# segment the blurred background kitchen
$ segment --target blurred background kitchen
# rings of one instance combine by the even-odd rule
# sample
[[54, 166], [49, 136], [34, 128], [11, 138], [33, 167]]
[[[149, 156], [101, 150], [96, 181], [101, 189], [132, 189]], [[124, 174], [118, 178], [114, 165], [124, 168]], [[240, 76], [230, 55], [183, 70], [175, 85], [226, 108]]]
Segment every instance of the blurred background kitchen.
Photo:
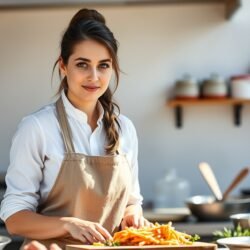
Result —
[[[173, 85], [187, 73], [199, 84], [215, 72], [229, 87], [231, 76], [250, 74], [250, 0], [241, 0], [241, 5], [228, 19], [224, 1], [181, 1], [151, 4], [142, 3], [133, 5], [127, 5], [118, 0], [113, 4], [89, 4], [57, 6], [40, 5], [7, 8], [0, 2], [0, 114], [1, 118], [0, 129], [0, 170], [3, 178], [8, 166], [11, 139], [22, 117], [38, 109], [49, 102], [52, 102], [58, 85], [57, 70], [51, 83], [53, 65], [59, 53], [59, 43], [62, 32], [77, 9], [84, 6], [98, 9], [106, 18], [107, 22], [120, 44], [119, 51], [120, 64], [122, 71], [120, 85], [116, 93], [116, 99], [123, 113], [131, 119], [136, 127], [139, 139], [139, 173], [141, 189], [146, 204], [154, 204], [157, 193], [157, 184], [167, 172], [174, 170], [179, 177], [190, 186], [187, 196], [211, 193], [201, 176], [197, 167], [199, 162], [207, 161], [212, 167], [223, 191], [239, 170], [246, 166], [250, 166], [250, 105], [247, 103], [242, 105], [241, 122], [240, 126], [234, 125], [233, 105], [199, 105], [183, 107], [182, 127], [176, 127], [174, 108], [166, 104], [173, 96]], [[234, 190], [235, 195], [243, 188], [250, 188], [250, 175]]]

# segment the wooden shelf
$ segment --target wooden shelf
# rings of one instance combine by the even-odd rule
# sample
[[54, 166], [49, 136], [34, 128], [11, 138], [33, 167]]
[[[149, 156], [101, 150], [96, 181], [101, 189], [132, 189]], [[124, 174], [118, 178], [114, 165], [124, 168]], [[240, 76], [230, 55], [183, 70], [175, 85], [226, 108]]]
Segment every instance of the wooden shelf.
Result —
[[167, 105], [175, 109], [175, 119], [176, 127], [181, 128], [183, 123], [182, 121], [183, 113], [183, 107], [188, 106], [196, 106], [223, 105], [231, 105], [233, 106], [234, 120], [235, 125], [238, 126], [241, 124], [241, 114], [242, 108], [244, 104], [250, 104], [250, 99], [237, 99], [233, 98], [217, 99], [211, 99], [199, 98], [201, 99], [185, 100], [181, 100], [175, 99], [168, 101]]
[[250, 104], [250, 99], [236, 99], [232, 98], [214, 99], [209, 99], [202, 98], [198, 99], [186, 100], [182, 100], [174, 99], [169, 101], [168, 104], [170, 107], [183, 106], [192, 106], [199, 105], [197, 106], [204, 105], [227, 105], [246, 104]]

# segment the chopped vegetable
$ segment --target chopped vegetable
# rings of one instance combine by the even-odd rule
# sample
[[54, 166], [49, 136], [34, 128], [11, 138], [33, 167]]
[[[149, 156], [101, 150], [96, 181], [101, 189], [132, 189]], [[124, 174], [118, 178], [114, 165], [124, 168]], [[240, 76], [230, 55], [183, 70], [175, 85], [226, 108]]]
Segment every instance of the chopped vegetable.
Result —
[[234, 229], [225, 228], [221, 231], [218, 231], [220, 230], [214, 232], [213, 235], [217, 238], [215, 239], [224, 238], [232, 237], [245, 236], [250, 236], [250, 229], [242, 229], [240, 225], [239, 225]]
[[190, 238], [190, 241], [194, 242], [200, 239], [200, 236], [196, 234]]
[[163, 224], [161, 225], [157, 223], [149, 227], [143, 227], [138, 229], [131, 227], [115, 233], [112, 240], [107, 241], [103, 243], [98, 242], [93, 244], [96, 246], [120, 246], [118, 245], [127, 246], [133, 246], [156, 245], [192, 245], [194, 241], [196, 241], [201, 238], [197, 234], [193, 236], [188, 234], [184, 233], [178, 231], [173, 227], [171, 221], [167, 224]]

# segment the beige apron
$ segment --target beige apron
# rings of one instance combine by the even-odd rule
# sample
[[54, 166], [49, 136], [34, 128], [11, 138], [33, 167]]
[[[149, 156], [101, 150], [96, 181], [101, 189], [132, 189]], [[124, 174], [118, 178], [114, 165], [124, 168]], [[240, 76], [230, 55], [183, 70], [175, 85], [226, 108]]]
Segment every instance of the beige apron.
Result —
[[[54, 185], [46, 201], [39, 206], [37, 212], [44, 215], [51, 216], [75, 217], [89, 221], [98, 222], [112, 234], [118, 230], [127, 205], [131, 188], [131, 174], [129, 165], [125, 156], [120, 154], [109, 156], [88, 156], [75, 152], [70, 129], [62, 99], [60, 97], [56, 104], [58, 119], [61, 129], [66, 151], [62, 165]], [[38, 241], [44, 244], [48, 247], [51, 243], [56, 243], [64, 249], [66, 244], [84, 244], [68, 236], [65, 237]], [[26, 239], [25, 244], [32, 239]]]

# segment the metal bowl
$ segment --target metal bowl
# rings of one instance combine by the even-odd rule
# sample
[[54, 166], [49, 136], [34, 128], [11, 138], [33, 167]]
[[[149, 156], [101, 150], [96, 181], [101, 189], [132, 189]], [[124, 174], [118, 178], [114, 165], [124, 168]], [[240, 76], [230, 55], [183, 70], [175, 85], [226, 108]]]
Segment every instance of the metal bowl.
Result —
[[9, 237], [5, 236], [0, 236], [0, 250], [4, 249], [5, 246], [11, 242], [11, 239]]
[[186, 204], [189, 208], [192, 214], [198, 218], [199, 220], [206, 221], [218, 221], [229, 220], [230, 216], [230, 215], [238, 213], [245, 213], [250, 212], [250, 198], [238, 198], [240, 197], [228, 198], [227, 200], [223, 201], [216, 201], [215, 197], [209, 196], [193, 196], [186, 201]]
[[240, 214], [235, 214], [230, 216], [230, 218], [233, 222], [233, 223], [236, 228], [239, 224], [240, 225], [242, 229], [249, 229], [250, 227], [250, 213], [242, 213]]

